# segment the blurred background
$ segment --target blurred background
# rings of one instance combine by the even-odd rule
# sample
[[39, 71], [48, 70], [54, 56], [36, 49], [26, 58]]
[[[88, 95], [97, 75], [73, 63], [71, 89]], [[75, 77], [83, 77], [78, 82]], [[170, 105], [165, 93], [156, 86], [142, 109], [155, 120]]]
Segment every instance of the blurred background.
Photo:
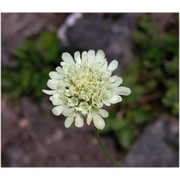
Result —
[[1, 103], [2, 107], [1, 124], [1, 166], [6, 167], [114, 167], [100, 148], [96, 140], [93, 130], [93, 126], [86, 125], [80, 129], [73, 126], [67, 130], [64, 126], [64, 116], [54, 117], [51, 112], [52, 105], [47, 96], [41, 92], [46, 86], [49, 71], [54, 70], [61, 60], [61, 54], [65, 51], [72, 53], [91, 49], [96, 50], [102, 49], [106, 54], [108, 61], [115, 59], [119, 60], [119, 66], [115, 73], [123, 78], [123, 85], [131, 88], [132, 92], [130, 96], [124, 97], [122, 102], [107, 108], [111, 115], [106, 120], [106, 126], [101, 134], [102, 140], [116, 159], [123, 162], [126, 167], [179, 167], [179, 88], [179, 14], [171, 13], [103, 13], [92, 14], [70, 13], [3, 13], [1, 17], [2, 21], [2, 68], [1, 75], [2, 95]]

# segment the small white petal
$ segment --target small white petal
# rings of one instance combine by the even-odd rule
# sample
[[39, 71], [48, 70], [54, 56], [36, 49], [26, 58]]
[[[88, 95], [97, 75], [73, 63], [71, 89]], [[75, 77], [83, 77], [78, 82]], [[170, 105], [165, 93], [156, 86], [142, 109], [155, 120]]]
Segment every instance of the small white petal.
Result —
[[127, 96], [131, 94], [131, 90], [129, 88], [121, 86], [121, 87], [118, 88], [119, 92], [118, 90], [118, 94], [122, 95]]
[[122, 84], [123, 80], [121, 77], [117, 77], [117, 81], [116, 79], [115, 83], [112, 84], [113, 87], [117, 87]]
[[80, 57], [77, 57], [76, 60], [76, 61], [79, 65], [82, 61]]
[[108, 111], [107, 111], [103, 109], [99, 109], [98, 114], [104, 118], [107, 118], [109, 115]]
[[96, 128], [101, 130], [104, 129], [105, 125], [104, 119], [100, 116], [96, 114], [93, 114], [93, 122]]
[[54, 93], [52, 97], [55, 98], [59, 98], [59, 93], [55, 92], [57, 93]]
[[117, 69], [118, 65], [118, 61], [116, 60], [114, 60], [109, 64], [108, 69], [108, 70], [113, 71], [116, 69]]
[[64, 69], [63, 71], [62, 67], [58, 66], [57, 68], [56, 66], [56, 71], [60, 74], [64, 74]]
[[77, 63], [77, 59], [80, 58], [80, 52], [78, 51], [77, 50], [74, 54], [74, 58]]
[[75, 126], [78, 127], [83, 127], [84, 123], [84, 121], [82, 117], [83, 116], [78, 115], [77, 117], [76, 115], [75, 122]]
[[67, 108], [63, 111], [63, 115], [66, 116], [70, 116], [74, 117], [78, 114], [75, 113], [75, 109], [73, 108]]
[[64, 62], [72, 64], [74, 64], [74, 61], [72, 56], [70, 55], [72, 54], [70, 54], [66, 52], [67, 53], [63, 53], [62, 56], [62, 60], [63, 58]]
[[57, 87], [59, 82], [56, 80], [50, 80], [52, 79], [48, 80], [47, 85], [50, 89], [56, 89]]
[[69, 67], [69, 64], [71, 64], [63, 61], [59, 64], [63, 67], [63, 69], [64, 71], [64, 67]]
[[111, 83], [117, 82], [116, 81], [118, 77], [119, 76], [115, 75], [111, 77], [109, 78], [111, 79], [109, 79]]
[[51, 71], [49, 74], [50, 78], [53, 79], [60, 79], [61, 78], [60, 74], [55, 71]]
[[51, 95], [55, 93], [57, 91], [55, 90], [41, 90], [46, 94]]
[[103, 62], [105, 57], [105, 55], [103, 51], [102, 50], [98, 50], [98, 51], [95, 58], [97, 62]]
[[110, 106], [111, 104], [107, 101], [103, 101], [103, 102], [106, 106]]
[[92, 121], [92, 113], [89, 112], [87, 115], [87, 124], [90, 125]]
[[69, 128], [72, 124], [74, 122], [74, 118], [72, 117], [67, 117], [64, 123], [64, 126], [67, 128]]
[[108, 70], [107, 69], [105, 74], [104, 72], [104, 78], [108, 79], [107, 78], [109, 79], [111, 77], [112, 73], [112, 72]]
[[83, 51], [82, 56], [82, 62], [86, 62], [88, 59], [88, 55], [87, 51]]
[[98, 108], [102, 108], [103, 107], [103, 103], [101, 102], [100, 102], [95, 106]]
[[59, 116], [65, 109], [65, 107], [61, 105], [59, 106], [57, 106], [52, 109], [52, 113], [57, 116]]
[[95, 51], [93, 50], [89, 50], [88, 53], [88, 60], [89, 62], [93, 62], [95, 59]]
[[102, 68], [105, 69], [107, 69], [108, 64], [106, 60], [105, 63], [104, 63]]
[[121, 96], [117, 95], [113, 95], [113, 96], [110, 101], [110, 103], [114, 104], [122, 101], [122, 100]]
[[117, 87], [113, 89], [113, 94], [116, 95], [120, 94], [121, 88], [119, 87]]
[[52, 103], [54, 106], [62, 104], [62, 100], [60, 99], [55, 98], [55, 100], [53, 97], [52, 102]]

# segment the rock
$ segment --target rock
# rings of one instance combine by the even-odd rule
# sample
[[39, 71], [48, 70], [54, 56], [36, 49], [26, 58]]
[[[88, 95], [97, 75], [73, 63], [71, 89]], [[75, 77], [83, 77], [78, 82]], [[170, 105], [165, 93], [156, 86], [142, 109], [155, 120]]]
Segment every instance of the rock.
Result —
[[147, 126], [144, 131], [133, 146], [132, 148], [127, 155], [124, 160], [126, 166], [129, 167], [177, 167], [179, 163], [179, 156], [178, 143], [179, 141], [178, 136], [179, 130], [178, 132], [179, 126], [177, 120], [173, 119], [169, 119], [166, 115], [162, 115], [152, 124]]
[[24, 118], [22, 118], [21, 120], [20, 118], [18, 125], [20, 129], [28, 129], [30, 126], [30, 121], [28, 119]]
[[17, 167], [22, 165], [22, 159], [25, 154], [23, 150], [20, 146], [16, 145], [11, 145], [7, 148], [6, 152], [6, 156], [11, 160], [9, 162], [8, 160], [9, 166], [13, 167]]
[[120, 65], [118, 70], [115, 70], [119, 73], [125, 70], [128, 62], [131, 58], [131, 48], [132, 33], [135, 27], [137, 14], [130, 14], [126, 13], [126, 14], [83, 14], [84, 15], [71, 14], [57, 32], [61, 41], [61, 45], [68, 51], [72, 53], [75, 51], [80, 50], [80, 51], [92, 49], [96, 51], [100, 49], [104, 50], [107, 58], [109, 60], [117, 59], [119, 61]]
[[51, 142], [56, 143], [60, 142], [62, 139], [63, 141], [64, 135], [63, 131], [59, 128], [58, 127], [52, 135], [51, 138]]
[[23, 42], [25, 38], [34, 36], [38, 34], [42, 31], [56, 31], [56, 30], [64, 20], [67, 15], [68, 14], [58, 13], [2, 13], [2, 66], [5, 67], [13, 67], [15, 64], [15, 60], [12, 58], [12, 54], [14, 50], [22, 46], [22, 42]]
[[39, 132], [37, 131], [43, 127], [45, 122], [44, 121], [40, 112], [39, 106], [36, 105], [36, 102], [35, 102], [31, 100], [26, 97], [22, 97], [21, 100], [21, 105], [23, 116], [26, 118], [24, 119], [28, 119], [28, 122], [32, 127], [34, 131]]

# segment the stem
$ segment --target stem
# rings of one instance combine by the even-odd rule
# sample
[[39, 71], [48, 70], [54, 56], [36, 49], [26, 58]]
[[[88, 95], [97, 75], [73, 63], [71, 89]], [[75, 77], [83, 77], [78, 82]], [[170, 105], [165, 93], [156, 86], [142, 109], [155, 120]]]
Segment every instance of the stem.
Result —
[[123, 164], [114, 159], [113, 157], [103, 143], [100, 136], [99, 131], [96, 127], [94, 131], [95, 131], [96, 138], [98, 142], [98, 144], [99, 144], [101, 148], [109, 159], [113, 162], [113, 164], [117, 166], [118, 167], [123, 167]]

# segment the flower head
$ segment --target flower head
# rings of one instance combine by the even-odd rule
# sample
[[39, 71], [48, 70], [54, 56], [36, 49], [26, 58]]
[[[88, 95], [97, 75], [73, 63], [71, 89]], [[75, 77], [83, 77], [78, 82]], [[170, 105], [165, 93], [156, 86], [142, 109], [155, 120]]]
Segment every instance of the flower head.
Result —
[[63, 53], [62, 56], [63, 61], [59, 64], [62, 64], [56, 68], [56, 71], [49, 72], [50, 79], [47, 83], [47, 86], [52, 90], [43, 90], [44, 93], [50, 95], [50, 99], [55, 107], [52, 109], [52, 113], [57, 116], [62, 114], [67, 117], [64, 124], [66, 128], [70, 127], [75, 121], [75, 127], [82, 127], [86, 118], [88, 126], [93, 121], [95, 127], [102, 130], [105, 126], [104, 118], [108, 117], [109, 114], [106, 110], [102, 109], [103, 105], [109, 106], [116, 103], [122, 101], [121, 95], [127, 96], [131, 93], [130, 89], [126, 87], [120, 86], [122, 83], [122, 78], [115, 75], [112, 76], [112, 72], [119, 66], [117, 60], [113, 60], [109, 65], [102, 50], [99, 50], [95, 55], [95, 51], [89, 50], [88, 52], [84, 51], [81, 55], [78, 51], [74, 53], [74, 58], [68, 53]]

